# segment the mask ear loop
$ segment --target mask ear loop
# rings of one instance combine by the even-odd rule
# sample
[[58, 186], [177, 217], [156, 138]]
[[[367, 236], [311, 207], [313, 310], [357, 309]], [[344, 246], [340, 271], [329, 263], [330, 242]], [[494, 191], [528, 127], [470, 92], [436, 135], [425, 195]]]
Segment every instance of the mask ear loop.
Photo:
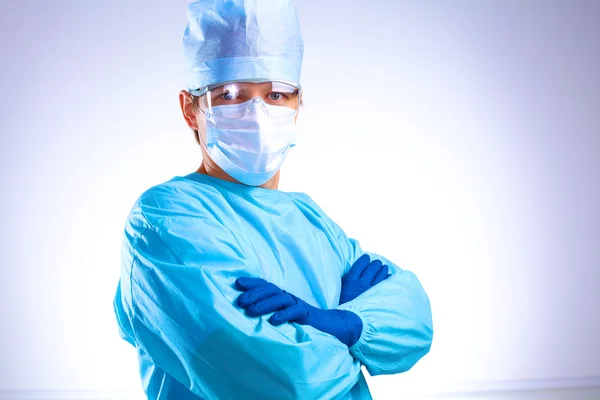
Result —
[[[210, 92], [209, 90], [196, 89], [198, 90], [187, 90], [190, 94], [198, 99], [197, 104], [197, 109], [204, 114], [206, 123], [206, 142], [203, 140], [202, 135], [198, 133], [199, 139], [203, 147], [207, 150], [214, 146], [216, 141], [216, 137], [213, 129], [209, 129], [209, 123], [211, 126], [215, 126], [213, 115], [209, 110], [211, 109]], [[205, 110], [202, 103], [206, 101], [208, 110]]]
[[[211, 149], [216, 143], [217, 139], [214, 128], [216, 128], [216, 123], [214, 119], [214, 114], [209, 111], [200, 110], [205, 114], [206, 132], [206, 146], [207, 150]], [[208, 100], [209, 107], [208, 110], [211, 110], [210, 105], [210, 100]], [[207, 94], [204, 95], [207, 96]]]

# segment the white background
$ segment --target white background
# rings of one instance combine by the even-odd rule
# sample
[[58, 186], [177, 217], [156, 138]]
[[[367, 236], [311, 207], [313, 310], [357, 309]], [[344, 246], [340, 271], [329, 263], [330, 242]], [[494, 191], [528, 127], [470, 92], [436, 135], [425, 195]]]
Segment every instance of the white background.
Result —
[[[405, 391], [445, 391], [458, 387], [561, 386], [561, 382], [600, 382], [600, 88], [600, 2], [590, 0], [426, 1], [297, 1], [306, 46], [303, 79], [306, 106], [301, 112], [301, 140], [282, 171], [281, 190], [306, 192], [367, 250], [380, 253], [418, 274], [432, 301], [435, 333], [432, 351], [407, 374], [369, 379], [375, 399]], [[152, 185], [196, 170], [201, 154], [179, 112], [177, 94], [183, 87], [184, 70], [180, 44], [186, 21], [186, 1], [1, 1], [0, 6], [0, 175], [1, 181], [0, 212], [1, 322], [0, 390], [85, 391], [138, 394], [141, 389], [134, 349], [118, 337], [112, 302], [119, 274], [121, 234], [127, 213], [139, 194]]]

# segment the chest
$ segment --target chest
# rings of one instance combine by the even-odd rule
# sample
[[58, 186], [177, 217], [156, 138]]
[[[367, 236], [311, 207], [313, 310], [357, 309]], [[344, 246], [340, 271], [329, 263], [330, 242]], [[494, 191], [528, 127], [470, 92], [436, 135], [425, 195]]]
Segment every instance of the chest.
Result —
[[280, 207], [277, 212], [256, 206], [239, 207], [235, 214], [235, 220], [230, 222], [236, 225], [236, 238], [248, 260], [247, 264], [252, 274], [269, 281], [298, 296], [309, 303], [322, 308], [332, 308], [338, 305], [341, 284], [342, 258], [336, 238], [331, 234], [325, 222], [292, 204], [287, 207]]

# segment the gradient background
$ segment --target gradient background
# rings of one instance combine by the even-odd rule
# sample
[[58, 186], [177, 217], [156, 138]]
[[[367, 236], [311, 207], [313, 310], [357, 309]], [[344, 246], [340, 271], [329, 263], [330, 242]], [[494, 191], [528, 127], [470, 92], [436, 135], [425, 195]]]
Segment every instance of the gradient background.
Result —
[[[306, 46], [303, 74], [306, 107], [301, 111], [299, 143], [282, 171], [281, 190], [308, 192], [363, 248], [382, 254], [418, 275], [432, 300], [435, 334], [432, 352], [406, 374], [368, 379], [375, 399], [400, 398], [400, 393], [434, 393], [531, 387], [600, 386], [600, 0], [340, 1], [296, 0]], [[111, 304], [119, 275], [121, 234], [129, 208], [144, 190], [157, 183], [194, 171], [200, 163], [200, 151], [181, 117], [177, 97], [185, 76], [180, 43], [185, 26], [187, 1], [79, 1], [0, 0], [0, 133], [1, 219], [0, 264], [2, 269], [0, 387], [6, 397], [21, 391], [100, 393], [96, 398], [139, 396], [141, 388], [134, 349], [119, 338]]]

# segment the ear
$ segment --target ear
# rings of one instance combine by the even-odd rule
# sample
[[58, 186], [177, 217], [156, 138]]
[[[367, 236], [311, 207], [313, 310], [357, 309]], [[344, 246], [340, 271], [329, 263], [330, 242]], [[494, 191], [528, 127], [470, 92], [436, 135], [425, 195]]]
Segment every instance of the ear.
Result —
[[182, 90], [179, 94], [179, 100], [182, 113], [185, 120], [189, 128], [193, 130], [198, 130], [198, 123], [195, 110], [194, 111], [193, 97], [188, 91]]

